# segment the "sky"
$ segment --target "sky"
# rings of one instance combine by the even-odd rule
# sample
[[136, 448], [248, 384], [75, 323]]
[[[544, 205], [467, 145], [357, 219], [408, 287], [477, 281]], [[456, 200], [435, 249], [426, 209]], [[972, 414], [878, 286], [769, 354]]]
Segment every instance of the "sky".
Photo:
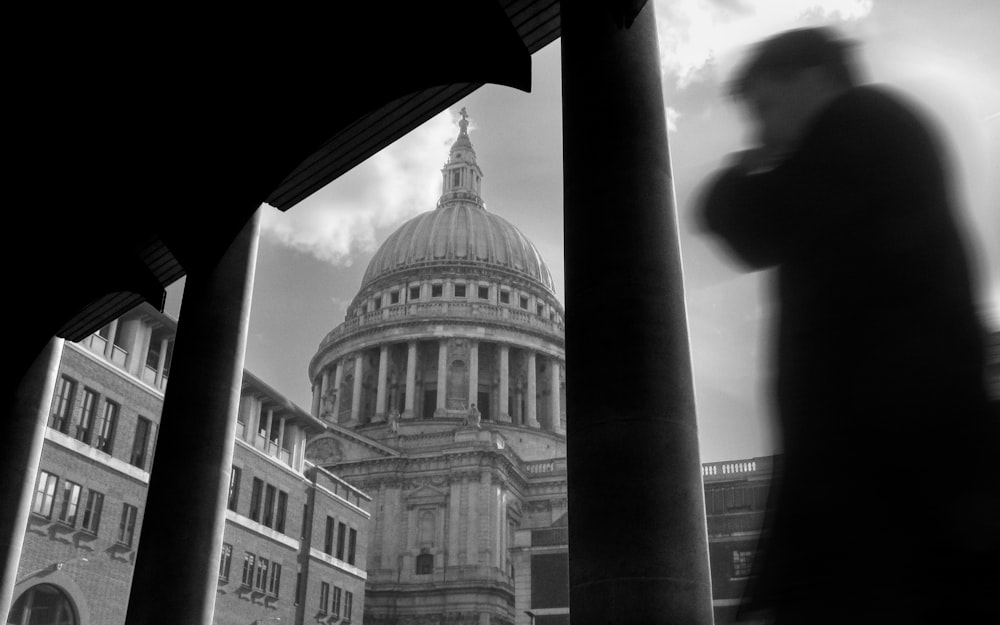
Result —
[[[1000, 330], [1000, 42], [994, 31], [1000, 20], [1000, 3], [980, 0], [715, 0], [656, 0], [655, 5], [678, 216], [695, 381], [702, 462], [763, 456], [781, 450], [773, 431], [768, 389], [770, 303], [767, 294], [768, 272], [744, 273], [693, 228], [692, 215], [698, 188], [728, 153], [745, 146], [746, 127], [738, 107], [722, 95], [726, 79], [753, 42], [790, 28], [826, 24], [858, 41], [865, 78], [904, 90], [937, 121], [954, 168], [954, 184], [964, 228], [976, 259], [985, 322]], [[357, 291], [368, 262], [382, 241], [407, 219], [434, 208], [440, 192], [440, 170], [457, 133], [458, 112], [464, 105], [470, 116], [470, 136], [484, 173], [483, 194], [487, 209], [509, 220], [534, 242], [552, 272], [559, 299], [563, 300], [562, 212], [574, 210], [562, 198], [560, 52], [558, 40], [532, 56], [532, 93], [486, 85], [285, 213], [264, 205], [245, 366], [300, 406], [311, 406], [307, 365], [325, 334], [343, 321], [347, 306]], [[169, 288], [167, 312], [177, 315], [183, 284]], [[567, 363], [568, 384], [572, 384], [572, 363]]]

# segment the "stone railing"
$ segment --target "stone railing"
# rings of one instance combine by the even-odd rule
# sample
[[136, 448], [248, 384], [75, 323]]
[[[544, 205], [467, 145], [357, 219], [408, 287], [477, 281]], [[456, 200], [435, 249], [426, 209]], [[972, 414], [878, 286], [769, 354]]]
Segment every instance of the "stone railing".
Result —
[[703, 464], [703, 477], [715, 477], [753, 473], [771, 467], [764, 467], [758, 458], [746, 459]]
[[446, 318], [451, 319], [478, 320], [509, 323], [513, 325], [561, 336], [564, 332], [564, 324], [508, 305], [499, 305], [481, 302], [443, 301], [419, 302], [387, 306], [349, 319], [327, 334], [321, 343], [321, 347], [333, 341], [362, 330], [399, 321]]
[[545, 460], [524, 462], [523, 467], [526, 472], [532, 474], [540, 474], [553, 473], [566, 470], [566, 459], [563, 458]]

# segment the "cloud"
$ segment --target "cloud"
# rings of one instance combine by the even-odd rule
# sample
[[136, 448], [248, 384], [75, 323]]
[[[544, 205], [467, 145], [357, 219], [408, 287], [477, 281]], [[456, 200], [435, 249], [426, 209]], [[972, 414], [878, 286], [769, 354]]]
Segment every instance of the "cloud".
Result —
[[656, 6], [661, 62], [664, 75], [682, 89], [694, 82], [704, 78], [703, 72], [717, 64], [725, 65], [732, 62], [732, 58], [746, 47], [772, 34], [791, 28], [861, 19], [868, 15], [872, 8], [872, 0], [657, 0]]
[[681, 118], [681, 114], [675, 107], [667, 106], [665, 110], [667, 126], [668, 132], [678, 132], [677, 122]]
[[262, 235], [288, 247], [335, 265], [350, 266], [356, 254], [371, 252], [377, 247], [378, 230], [398, 225], [403, 220], [434, 208], [440, 193], [440, 169], [447, 159], [449, 147], [457, 134], [456, 115], [447, 110], [437, 115], [285, 213], [265, 205], [262, 220]]

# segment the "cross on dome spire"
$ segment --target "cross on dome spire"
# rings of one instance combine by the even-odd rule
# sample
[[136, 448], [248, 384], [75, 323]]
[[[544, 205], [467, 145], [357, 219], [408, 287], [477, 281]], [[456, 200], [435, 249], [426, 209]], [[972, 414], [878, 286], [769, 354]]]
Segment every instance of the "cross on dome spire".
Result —
[[471, 202], [482, 208], [483, 203], [480, 196], [481, 190], [482, 171], [476, 162], [476, 155], [468, 134], [469, 116], [466, 108], [462, 107], [459, 112], [459, 134], [451, 148], [449, 158], [442, 171], [443, 176], [442, 193], [439, 206], [449, 201], [456, 200], [462, 200]]

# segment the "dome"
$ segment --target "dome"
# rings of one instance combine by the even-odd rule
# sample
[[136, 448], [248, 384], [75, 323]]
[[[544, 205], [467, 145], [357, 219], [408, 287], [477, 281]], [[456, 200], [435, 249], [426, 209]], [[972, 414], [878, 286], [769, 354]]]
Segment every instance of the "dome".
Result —
[[450, 202], [407, 221], [386, 239], [371, 260], [364, 276], [361, 290], [384, 276], [412, 269], [440, 265], [483, 266], [515, 274], [538, 283], [551, 293], [555, 293], [551, 274], [534, 245], [514, 226], [504, 219], [489, 212], [472, 202]]

